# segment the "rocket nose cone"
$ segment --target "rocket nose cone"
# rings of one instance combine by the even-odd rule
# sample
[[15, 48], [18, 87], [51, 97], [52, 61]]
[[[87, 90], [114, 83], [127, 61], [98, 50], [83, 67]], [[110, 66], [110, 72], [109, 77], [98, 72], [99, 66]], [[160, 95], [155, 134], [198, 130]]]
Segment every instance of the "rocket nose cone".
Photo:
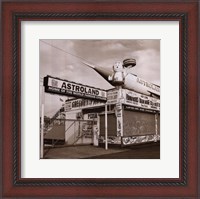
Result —
[[106, 69], [102, 67], [93, 65], [94, 64], [85, 63], [87, 62], [82, 62], [83, 64], [93, 69], [107, 81], [110, 83], [108, 80], [108, 78], [111, 74], [112, 76], [112, 70]]
[[98, 67], [94, 68], [95, 71], [99, 73], [102, 77], [108, 81], [109, 74], [110, 75], [112, 75], [112, 72], [109, 70], [102, 67]]

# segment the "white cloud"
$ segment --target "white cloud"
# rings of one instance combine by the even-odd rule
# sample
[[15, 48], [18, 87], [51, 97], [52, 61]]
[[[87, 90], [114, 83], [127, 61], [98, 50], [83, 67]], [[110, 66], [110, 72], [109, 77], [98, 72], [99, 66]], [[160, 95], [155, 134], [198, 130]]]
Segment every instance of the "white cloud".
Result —
[[132, 70], [132, 72], [136, 74], [142, 78], [153, 83], [159, 84], [160, 86], [160, 53], [157, 51], [153, 49], [148, 49], [146, 50], [140, 50], [133, 53], [133, 55], [137, 57], [136, 61], [136, 65]]

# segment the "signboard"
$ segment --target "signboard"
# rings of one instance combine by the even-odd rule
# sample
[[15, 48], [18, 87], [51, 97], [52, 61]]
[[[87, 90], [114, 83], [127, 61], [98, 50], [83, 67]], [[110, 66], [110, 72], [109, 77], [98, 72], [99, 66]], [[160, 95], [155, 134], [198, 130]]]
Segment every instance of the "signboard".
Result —
[[123, 132], [122, 127], [123, 123], [122, 118], [122, 113], [123, 115], [122, 110], [122, 105], [119, 101], [116, 105], [115, 113], [117, 121], [117, 136], [122, 136], [122, 130]]
[[152, 97], [137, 93], [136, 92], [124, 89], [122, 91], [125, 98], [124, 104], [126, 105], [130, 105], [136, 107], [138, 107], [146, 109], [155, 110], [159, 111], [160, 109], [160, 100]]
[[124, 105], [124, 109], [126, 110], [137, 111], [143, 112], [156, 113], [156, 110], [147, 109], [143, 108], [137, 107], [132, 106]]
[[117, 102], [118, 94], [118, 90], [114, 89], [110, 90], [107, 92], [107, 104], [116, 104]]
[[106, 95], [106, 91], [98, 88], [92, 87], [85, 85], [80, 84], [73, 82], [72, 82], [49, 76], [45, 76], [44, 79], [45, 92], [51, 93], [54, 94], [64, 95], [71, 96], [75, 96], [85, 98], [89, 98], [101, 100], [106, 101], [107, 99]]
[[84, 98], [80, 99], [76, 99], [68, 101], [66, 101], [64, 106], [65, 110], [66, 111], [77, 110], [83, 108], [92, 107], [96, 107], [106, 105], [103, 102], [95, 100], [87, 99], [83, 99]]
[[82, 131], [85, 138], [92, 138], [93, 136], [93, 122], [89, 121], [88, 122], [84, 122], [82, 125]]

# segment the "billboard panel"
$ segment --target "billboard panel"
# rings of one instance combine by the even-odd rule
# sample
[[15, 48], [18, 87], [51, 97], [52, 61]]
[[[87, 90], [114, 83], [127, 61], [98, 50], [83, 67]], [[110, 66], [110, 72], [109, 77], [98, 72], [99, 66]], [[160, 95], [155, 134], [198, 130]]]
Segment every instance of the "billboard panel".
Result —
[[118, 96], [118, 92], [120, 92], [116, 89], [112, 89], [112, 90], [107, 91], [107, 104], [116, 104], [117, 102]]
[[128, 89], [123, 89], [123, 96], [125, 99], [124, 104], [127, 105], [132, 105], [130, 106], [138, 107], [146, 109], [155, 110], [159, 111], [160, 109], [160, 100], [156, 98], [151, 97], [146, 95], [140, 94], [133, 91], [127, 90]]
[[106, 95], [106, 91], [98, 88], [92, 87], [85, 85], [80, 84], [73, 82], [67, 81], [69, 80], [64, 80], [57, 78], [49, 76], [45, 76], [44, 79], [45, 92], [62, 95], [70, 96], [74, 96], [84, 98], [88, 98], [101, 100], [106, 101], [107, 99]]
[[67, 101], [66, 101], [64, 106], [65, 110], [65, 111], [69, 111], [76, 110], [89, 107], [91, 108], [92, 107], [96, 107], [103, 106], [106, 104], [102, 102], [103, 101], [89, 99], [85, 99], [81, 98], [83, 99], [75, 99]]

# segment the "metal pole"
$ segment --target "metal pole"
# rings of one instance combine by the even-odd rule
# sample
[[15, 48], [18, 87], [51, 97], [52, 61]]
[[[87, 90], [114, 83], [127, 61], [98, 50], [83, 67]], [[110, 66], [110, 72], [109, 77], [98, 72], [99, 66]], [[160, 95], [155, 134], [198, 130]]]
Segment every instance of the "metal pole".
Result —
[[109, 149], [108, 148], [108, 134], [107, 129], [108, 131], [107, 124], [107, 102], [105, 105], [105, 150]]
[[158, 128], [157, 121], [158, 123], [157, 118], [157, 112], [155, 115], [155, 127], [156, 137], [155, 142], [157, 142]]
[[121, 106], [121, 121], [120, 119], [121, 123], [121, 138], [123, 135], [123, 107], [122, 102], [123, 98], [122, 91], [122, 86], [119, 87], [120, 97], [119, 102]]
[[42, 98], [41, 113], [41, 137], [40, 144], [41, 142], [40, 151], [40, 158], [43, 158], [44, 150], [44, 89], [42, 86]]
[[123, 134], [124, 126], [123, 116], [124, 114], [123, 105], [121, 103], [121, 109], [122, 107], [121, 114], [121, 137], [123, 137], [123, 136], [124, 132]]

